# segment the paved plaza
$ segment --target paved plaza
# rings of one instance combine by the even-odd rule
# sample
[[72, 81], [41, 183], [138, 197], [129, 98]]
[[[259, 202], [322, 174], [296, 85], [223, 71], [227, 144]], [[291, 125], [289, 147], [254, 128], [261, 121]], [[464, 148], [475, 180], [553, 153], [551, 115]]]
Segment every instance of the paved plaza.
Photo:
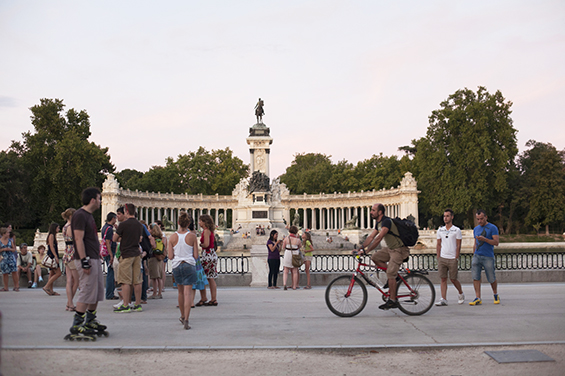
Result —
[[98, 316], [100, 321], [109, 327], [110, 337], [87, 343], [68, 342], [63, 340], [71, 324], [73, 313], [65, 311], [66, 298], [64, 289], [57, 289], [61, 296], [49, 297], [41, 290], [23, 289], [18, 292], [0, 292], [0, 309], [2, 313], [2, 341], [4, 349], [33, 348], [73, 348], [80, 347], [108, 349], [180, 348], [195, 349], [304, 348], [354, 348], [456, 346], [490, 344], [565, 342], [565, 283], [535, 283], [531, 284], [501, 284], [499, 288], [502, 303], [494, 306], [489, 285], [483, 284], [483, 305], [474, 307], [467, 304], [473, 297], [472, 285], [462, 285], [468, 301], [462, 305], [456, 304], [456, 289], [448, 289], [449, 306], [433, 308], [423, 316], [407, 316], [397, 310], [381, 311], [376, 307], [383, 301], [376, 290], [369, 289], [369, 300], [363, 312], [352, 318], [340, 318], [329, 312], [324, 299], [325, 287], [315, 287], [311, 290], [270, 290], [266, 288], [234, 287], [218, 289], [218, 307], [199, 307], [192, 310], [190, 320], [191, 330], [185, 332], [178, 321], [177, 291], [168, 287], [162, 300], [151, 300], [143, 307], [144, 311], [118, 314], [112, 312], [113, 301], [104, 301], [99, 305]]
[[[2, 371], [4, 376], [37, 374], [48, 375], [95, 375], [111, 370], [112, 375], [154, 375], [158, 368], [175, 375], [179, 372], [203, 375], [279, 375], [298, 374], [321, 375], [369, 374], [382, 375], [477, 375], [528, 375], [538, 372], [545, 375], [560, 375], [565, 364], [565, 284], [561, 283], [499, 284], [502, 304], [493, 305], [489, 285], [483, 285], [483, 306], [471, 307], [467, 303], [473, 296], [472, 284], [462, 285], [468, 301], [462, 305], [456, 305], [456, 291], [451, 287], [448, 292], [449, 307], [432, 307], [426, 315], [414, 317], [406, 316], [397, 310], [381, 311], [377, 307], [382, 301], [376, 291], [370, 291], [368, 304], [362, 313], [352, 318], [341, 318], [332, 314], [325, 305], [324, 297], [325, 287], [315, 287], [311, 290], [287, 291], [245, 287], [218, 288], [218, 307], [199, 307], [192, 310], [190, 322], [192, 329], [185, 332], [178, 320], [179, 312], [176, 306], [176, 291], [168, 287], [162, 300], [150, 300], [141, 313], [115, 314], [110, 306], [116, 301], [103, 301], [99, 308], [99, 320], [109, 326], [110, 338], [100, 338], [95, 342], [69, 342], [62, 340], [71, 325], [72, 313], [65, 311], [65, 290], [56, 289], [62, 296], [50, 297], [40, 290], [23, 289], [18, 293], [0, 292], [0, 309], [2, 313]], [[484, 353], [484, 350], [536, 349], [553, 358], [557, 362], [498, 364]]]

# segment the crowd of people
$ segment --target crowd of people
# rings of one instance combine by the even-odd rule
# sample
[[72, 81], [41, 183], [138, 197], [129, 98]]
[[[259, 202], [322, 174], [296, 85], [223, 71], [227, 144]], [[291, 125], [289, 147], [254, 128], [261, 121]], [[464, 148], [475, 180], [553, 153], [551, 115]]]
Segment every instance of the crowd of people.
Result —
[[[149, 225], [137, 219], [135, 206], [129, 203], [108, 214], [103, 227], [98, 231], [92, 213], [100, 208], [100, 191], [96, 188], [87, 188], [82, 195], [83, 207], [77, 210], [69, 208], [61, 214], [65, 222], [62, 231], [65, 247], [61, 261], [56, 237], [61, 228], [56, 222], [50, 225], [45, 245], [38, 245], [35, 260], [26, 243], [20, 244], [20, 253], [16, 249], [16, 238], [9, 223], [0, 227], [0, 269], [3, 281], [3, 291], [8, 291], [10, 274], [13, 280], [13, 291], [19, 291], [20, 275], [28, 276], [28, 288], [36, 288], [46, 273], [47, 279], [43, 289], [48, 296], [60, 296], [52, 287], [62, 273], [61, 264], [66, 275], [66, 310], [75, 313], [69, 336], [91, 336], [106, 329], [96, 318], [97, 304], [105, 298], [120, 300], [113, 308], [116, 313], [141, 312], [148, 299], [163, 299], [166, 264], [169, 260], [172, 266], [173, 282], [178, 291], [179, 320], [185, 329], [190, 329], [189, 321], [191, 308], [203, 306], [217, 306], [217, 257], [215, 243], [215, 226], [211, 215], [199, 215], [198, 227], [201, 231], [199, 240], [193, 218], [182, 210], [178, 220], [178, 230], [167, 238], [163, 224], [157, 221]], [[283, 273], [283, 289], [299, 289], [299, 271], [303, 264], [306, 277], [306, 290], [311, 288], [310, 270], [314, 247], [310, 231], [304, 230], [300, 236], [298, 226], [287, 226], [289, 234], [281, 239], [277, 230], [271, 230], [267, 243], [268, 257], [268, 289], [279, 289], [277, 283], [282, 257]], [[387, 244], [372, 255], [373, 263], [386, 269], [387, 281], [385, 288], [390, 288], [390, 299], [378, 308], [385, 309], [397, 308], [396, 290], [398, 270], [409, 255], [409, 249], [403, 243], [396, 225], [386, 214], [383, 204], [374, 204], [369, 215], [376, 221], [376, 227], [357, 252], [363, 254], [375, 249], [384, 240]], [[474, 230], [474, 255], [472, 263], [472, 275], [476, 298], [469, 305], [481, 305], [481, 270], [485, 270], [488, 281], [491, 285], [495, 304], [500, 303], [493, 263], [493, 247], [498, 245], [498, 229], [488, 222], [485, 210], [479, 210], [476, 215], [479, 224]], [[453, 223], [453, 211], [447, 208], [444, 215], [445, 226], [437, 231], [437, 253], [441, 285], [441, 297], [436, 306], [447, 306], [447, 275], [458, 291], [458, 303], [463, 304], [465, 297], [457, 277], [457, 261], [460, 255], [462, 233]], [[103, 280], [102, 262], [107, 265], [106, 287]], [[200, 300], [195, 303], [196, 290], [200, 291]], [[99, 243], [99, 232], [103, 239]]]
[[[215, 226], [211, 215], [200, 215], [198, 223], [202, 235], [198, 240], [193, 219], [184, 211], [179, 217], [179, 230], [167, 238], [163, 224], [159, 220], [149, 225], [136, 219], [136, 207], [129, 203], [108, 214], [104, 225], [98, 233], [92, 213], [100, 208], [100, 191], [96, 188], [87, 188], [82, 195], [83, 207], [78, 210], [70, 208], [61, 213], [65, 223], [62, 230], [65, 248], [60, 259], [57, 237], [61, 227], [56, 223], [50, 224], [45, 246], [39, 244], [35, 259], [25, 243], [20, 244], [20, 253], [16, 248], [16, 240], [10, 225], [0, 226], [0, 267], [3, 278], [3, 291], [8, 291], [9, 279], [11, 273], [15, 292], [19, 290], [20, 275], [27, 275], [29, 288], [36, 288], [43, 280], [43, 274], [47, 275], [43, 289], [48, 296], [60, 296], [53, 288], [58, 278], [65, 272], [67, 301], [65, 309], [75, 313], [70, 333], [67, 337], [92, 336], [99, 331], [105, 331], [106, 327], [96, 320], [97, 303], [105, 299], [121, 300], [113, 306], [116, 313], [141, 312], [148, 299], [163, 299], [166, 265], [169, 260], [172, 265], [174, 288], [178, 289], [178, 307], [181, 313], [180, 320], [185, 329], [189, 329], [190, 309], [196, 306], [217, 306], [217, 257], [215, 243]], [[106, 287], [103, 280], [102, 263], [106, 264]], [[200, 300], [195, 304], [196, 289], [200, 291]], [[206, 297], [209, 289], [210, 299]], [[99, 233], [102, 239], [99, 243]]]

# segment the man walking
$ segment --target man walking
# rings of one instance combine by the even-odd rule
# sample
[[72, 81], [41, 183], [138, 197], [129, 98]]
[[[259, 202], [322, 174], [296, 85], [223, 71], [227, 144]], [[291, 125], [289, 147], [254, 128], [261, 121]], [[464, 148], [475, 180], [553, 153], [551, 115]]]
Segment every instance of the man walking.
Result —
[[495, 274], [494, 259], [494, 246], [498, 246], [499, 242], [499, 235], [498, 228], [487, 221], [488, 218], [484, 210], [478, 209], [476, 215], [478, 225], [474, 229], [474, 253], [472, 261], [472, 272], [473, 282], [476, 298], [468, 304], [473, 306], [482, 304], [481, 295], [481, 269], [484, 269], [486, 277], [491, 286], [494, 296], [494, 304], [500, 304], [500, 299], [497, 290], [497, 283]]
[[458, 291], [458, 304], [463, 304], [465, 297], [463, 293], [461, 285], [457, 278], [458, 274], [458, 261], [460, 254], [462, 239], [462, 234], [460, 229], [452, 224], [454, 214], [451, 209], [445, 209], [443, 216], [445, 226], [439, 228], [437, 232], [437, 245], [436, 245], [438, 268], [439, 275], [441, 279], [441, 298], [436, 304], [436, 306], [447, 306], [448, 304], [446, 296], [447, 292], [447, 282], [448, 272], [451, 281]]
[[360, 254], [365, 254], [376, 248], [384, 238], [387, 246], [380, 249], [370, 257], [377, 266], [387, 268], [386, 272], [388, 280], [388, 285], [390, 296], [386, 303], [380, 306], [379, 309], [387, 310], [393, 308], [398, 308], [398, 303], [396, 293], [398, 271], [405, 259], [409, 257], [409, 250], [400, 239], [398, 230], [392, 219], [384, 215], [385, 211], [384, 205], [377, 203], [371, 208], [370, 215], [377, 222], [375, 228], [365, 241], [359, 251]]
[[71, 222], [75, 251], [74, 260], [79, 276], [79, 289], [77, 295], [76, 310], [70, 332], [64, 339], [71, 339], [76, 336], [91, 337], [96, 333], [105, 333], [106, 326], [99, 323], [96, 319], [97, 303], [104, 300], [104, 289], [102, 269], [100, 261], [97, 227], [92, 213], [100, 208], [101, 194], [98, 188], [91, 187], [82, 191], [82, 207], [74, 213]]
[[[135, 217], [135, 206], [132, 204], [125, 204], [125, 221], [120, 223], [113, 238], [115, 242], [120, 241], [120, 255], [117, 282], [122, 285], [122, 292], [123, 304], [113, 311], [119, 313], [127, 313], [133, 311], [141, 312], [142, 308], [140, 302], [142, 286], [140, 242], [142, 238], [142, 225]], [[131, 309], [129, 305], [131, 298], [131, 285], [133, 285], [135, 300], [135, 305]]]

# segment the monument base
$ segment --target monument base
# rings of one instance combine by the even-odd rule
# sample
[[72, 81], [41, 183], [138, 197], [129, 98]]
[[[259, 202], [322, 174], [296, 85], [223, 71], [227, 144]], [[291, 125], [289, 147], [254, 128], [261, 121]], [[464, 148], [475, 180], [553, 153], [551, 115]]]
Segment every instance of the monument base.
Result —
[[363, 231], [360, 229], [345, 229], [341, 230], [341, 237], [345, 239], [347, 237], [348, 241], [352, 243], [357, 245], [359, 248], [361, 245], [361, 240], [363, 235]]

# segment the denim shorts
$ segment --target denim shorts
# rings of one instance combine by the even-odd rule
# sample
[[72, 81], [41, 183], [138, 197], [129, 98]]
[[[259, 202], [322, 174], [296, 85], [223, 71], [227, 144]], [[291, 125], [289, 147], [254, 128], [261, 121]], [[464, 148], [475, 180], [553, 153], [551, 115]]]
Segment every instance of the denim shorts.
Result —
[[485, 274], [489, 283], [492, 283], [496, 281], [495, 271], [494, 264], [494, 257], [488, 257], [474, 254], [472, 260], [472, 276], [473, 280], [481, 280], [481, 269], [485, 269]]
[[186, 286], [195, 284], [197, 280], [196, 266], [184, 262], [180, 264], [180, 265], [173, 269], [173, 276], [177, 284], [180, 285]]

